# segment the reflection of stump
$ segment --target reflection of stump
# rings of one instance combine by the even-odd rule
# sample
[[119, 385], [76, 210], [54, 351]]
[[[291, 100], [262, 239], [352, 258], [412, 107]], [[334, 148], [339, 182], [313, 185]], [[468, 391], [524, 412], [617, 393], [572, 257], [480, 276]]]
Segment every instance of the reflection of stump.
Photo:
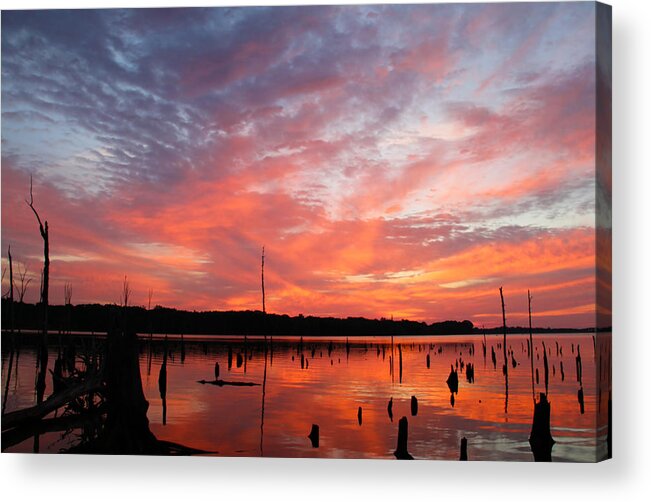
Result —
[[150, 430], [147, 415], [148, 403], [143, 393], [138, 356], [137, 338], [134, 333], [126, 334], [115, 332], [107, 336], [107, 350], [105, 371], [107, 412], [105, 424], [97, 438], [72, 450], [81, 453], [126, 454], [163, 454], [168, 452], [157, 440]]
[[391, 397], [387, 407], [388, 414], [391, 421], [392, 423], [393, 419], [393, 410], [392, 412], [393, 405], [393, 401]]
[[474, 364], [470, 363], [468, 363], [466, 367], [466, 378], [469, 383], [474, 383]]
[[407, 448], [408, 438], [408, 422], [407, 418], [403, 416], [399, 421], [399, 425], [398, 438], [397, 448], [394, 453], [397, 459], [402, 460], [413, 460], [413, 457], [409, 453]]
[[545, 393], [540, 393], [540, 400], [534, 406], [534, 411], [533, 422], [529, 441], [535, 461], [540, 462], [551, 462], [551, 453], [554, 441], [551, 435], [550, 428], [550, 423], [551, 407]]
[[580, 413], [583, 414], [584, 414], [584, 392], [582, 387], [580, 387], [577, 394], [578, 400], [580, 407]]

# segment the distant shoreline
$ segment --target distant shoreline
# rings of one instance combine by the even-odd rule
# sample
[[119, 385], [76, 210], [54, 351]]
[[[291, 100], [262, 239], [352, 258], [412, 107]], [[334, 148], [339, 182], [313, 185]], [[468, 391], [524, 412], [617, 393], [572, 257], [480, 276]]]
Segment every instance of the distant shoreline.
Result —
[[[158, 333], [172, 335], [237, 336], [309, 336], [313, 337], [360, 336], [403, 336], [503, 334], [503, 327], [478, 328], [470, 321], [446, 321], [430, 323], [406, 320], [370, 319], [359, 317], [342, 318], [278, 314], [266, 314], [260, 311], [217, 311], [193, 312], [157, 306], [150, 310], [136, 306], [124, 308], [114, 305], [87, 304], [83, 305], [51, 305], [48, 310], [49, 332], [91, 332], [100, 333], [124, 326], [138, 333]], [[15, 328], [27, 331], [37, 331], [41, 329], [40, 305], [14, 302]], [[612, 328], [551, 328], [537, 327], [532, 329], [532, 333], [585, 333], [608, 332]], [[9, 331], [10, 305], [8, 300], [2, 299], [2, 332]], [[507, 334], [529, 334], [529, 327], [507, 327]]]

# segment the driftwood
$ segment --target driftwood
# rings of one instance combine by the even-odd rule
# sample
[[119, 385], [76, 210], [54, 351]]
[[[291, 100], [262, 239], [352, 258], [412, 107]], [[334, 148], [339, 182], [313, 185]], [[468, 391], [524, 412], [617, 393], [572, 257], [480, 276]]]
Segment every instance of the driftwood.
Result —
[[72, 414], [46, 419], [25, 422], [18, 426], [10, 429], [2, 433], [2, 451], [18, 444], [34, 436], [50, 432], [54, 432], [67, 431], [72, 429], [85, 427], [93, 423], [100, 424], [102, 415], [105, 411], [104, 405], [100, 405], [99, 407], [89, 412], [78, 414]]
[[[31, 428], [31, 432], [38, 435], [39, 431], [74, 424], [101, 410], [98, 430], [89, 438], [84, 438], [81, 443], [65, 451], [71, 453], [189, 455], [194, 454], [212, 453], [157, 439], [150, 430], [147, 415], [149, 404], [145, 398], [140, 373], [138, 343], [135, 333], [117, 332], [108, 333], [105, 356], [101, 368], [77, 383], [66, 383], [66, 387], [35, 406], [3, 415], [2, 423], [4, 448], [6, 439], [10, 443]], [[99, 393], [104, 398], [100, 406], [88, 412], [67, 414], [57, 421], [53, 419], [39, 420], [53, 411], [66, 405], [74, 405], [77, 398]], [[74, 410], [75, 406], [70, 406], [68, 410]]]
[[21, 426], [40, 419], [52, 412], [64, 406], [74, 399], [87, 394], [95, 392], [102, 392], [104, 388], [102, 380], [98, 375], [85, 380], [76, 385], [67, 388], [51, 396], [46, 400], [41, 403], [31, 407], [4, 414], [2, 418], [2, 431]]
[[225, 386], [259, 386], [259, 383], [249, 382], [228, 381], [220, 380], [214, 380], [210, 381], [204, 380], [200, 380], [196, 383], [204, 384], [208, 384], [218, 386], [220, 387]]

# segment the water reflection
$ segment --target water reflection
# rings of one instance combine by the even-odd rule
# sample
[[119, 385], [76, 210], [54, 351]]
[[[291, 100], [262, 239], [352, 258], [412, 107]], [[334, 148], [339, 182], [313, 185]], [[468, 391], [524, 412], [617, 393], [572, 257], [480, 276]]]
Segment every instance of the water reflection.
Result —
[[[532, 392], [552, 396], [550, 428], [556, 442], [549, 454], [554, 461], [590, 461], [607, 456], [607, 427], [595, 428], [595, 414], [602, 425], [608, 424], [609, 380], [609, 344], [590, 343], [589, 335], [537, 335], [529, 347], [527, 335], [508, 335], [510, 360], [526, 360], [508, 369], [508, 417], [505, 408], [505, 370], [497, 367], [495, 352], [504, 349], [500, 336], [478, 336], [340, 339], [274, 339], [272, 343], [250, 337], [246, 340], [198, 338], [186, 335], [183, 340], [147, 336], [141, 340], [140, 366], [151, 431], [160, 439], [185, 444], [222, 455], [359, 458], [394, 458], [408, 455], [418, 459], [459, 459], [461, 439], [472, 446], [472, 460], [535, 460], [529, 440], [534, 412]], [[20, 359], [2, 353], [3, 380], [13, 371], [11, 387], [3, 386], [7, 412], [34, 404], [38, 398], [34, 391], [34, 369], [40, 361], [41, 347], [24, 345]], [[66, 432], [42, 430], [33, 439], [6, 443], [3, 434], [3, 450], [55, 452], [75, 444], [83, 432], [72, 424]], [[582, 392], [583, 405], [577, 407], [577, 388], [573, 378], [565, 380], [563, 361], [569, 358]], [[540, 384], [533, 383], [531, 369], [547, 375]], [[58, 354], [51, 343], [49, 366], [53, 367]], [[571, 344], [574, 350], [563, 358], [562, 346]], [[484, 356], [490, 350], [494, 365], [486, 365]], [[549, 364], [560, 366], [558, 374], [548, 372]], [[404, 451], [400, 447], [400, 428], [404, 429]], [[52, 389], [52, 372], [48, 372], [46, 387]], [[482, 345], [482, 353], [475, 358], [475, 344]], [[393, 423], [394, 411], [401, 419]], [[558, 342], [555, 353], [548, 349]]]

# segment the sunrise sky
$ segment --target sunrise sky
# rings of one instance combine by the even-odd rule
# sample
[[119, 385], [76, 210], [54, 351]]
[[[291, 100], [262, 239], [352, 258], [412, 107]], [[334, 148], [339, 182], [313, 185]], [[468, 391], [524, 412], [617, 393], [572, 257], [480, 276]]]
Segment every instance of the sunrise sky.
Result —
[[154, 289], [153, 304], [197, 310], [261, 309], [260, 252], [265, 245], [267, 310], [273, 313], [404, 318], [429, 321], [455, 319], [493, 326], [501, 322], [498, 286], [504, 286], [509, 324], [526, 324], [526, 291], [531, 288], [536, 326], [593, 327], [595, 310], [595, 12], [594, 3], [139, 10], [2, 12], [2, 264], [10, 243], [14, 259], [33, 279], [25, 301], [37, 301], [43, 247], [34, 216], [25, 203], [33, 173], [35, 205], [51, 227], [51, 302], [63, 303], [64, 283], [73, 284], [73, 303], [117, 302], [125, 274], [131, 284], [134, 304], [146, 305], [148, 288]]

